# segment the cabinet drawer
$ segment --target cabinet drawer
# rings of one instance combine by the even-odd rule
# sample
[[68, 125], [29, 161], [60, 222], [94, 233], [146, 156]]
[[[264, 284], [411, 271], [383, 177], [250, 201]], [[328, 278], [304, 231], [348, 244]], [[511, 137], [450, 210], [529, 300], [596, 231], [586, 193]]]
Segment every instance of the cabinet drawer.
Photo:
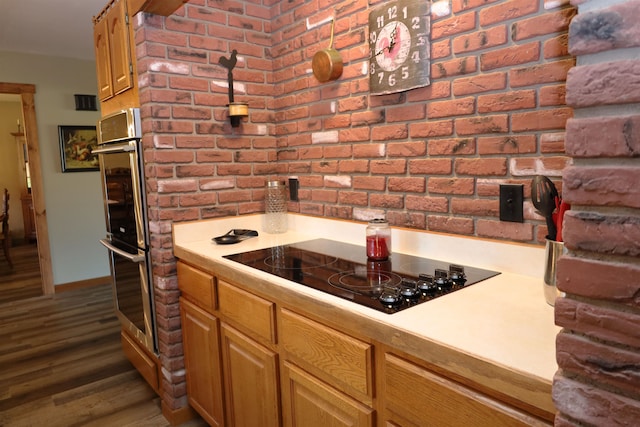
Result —
[[428, 421], [430, 425], [457, 427], [458, 426], [483, 427], [550, 426], [544, 422], [481, 393], [450, 380], [420, 366], [389, 353], [385, 353], [383, 362], [384, 418], [386, 422], [395, 422], [404, 426], [422, 426]]
[[190, 266], [178, 260], [177, 265], [178, 285], [181, 292], [187, 295], [190, 300], [200, 306], [211, 311], [216, 309], [216, 296], [213, 276]]
[[239, 327], [243, 328], [244, 332], [256, 338], [261, 339], [268, 343], [276, 343], [275, 314], [275, 304], [272, 302], [245, 291], [220, 279], [218, 282], [218, 293], [219, 309], [224, 318]]
[[159, 388], [160, 384], [159, 382], [158, 367], [159, 361], [153, 358], [144, 351], [136, 341], [123, 330], [121, 330], [121, 341], [123, 352], [127, 358], [135, 367], [157, 394], [160, 390]]
[[371, 345], [290, 311], [283, 308], [281, 312], [281, 343], [286, 354], [285, 357], [327, 382], [364, 402], [371, 403], [373, 395], [372, 376], [373, 349]]

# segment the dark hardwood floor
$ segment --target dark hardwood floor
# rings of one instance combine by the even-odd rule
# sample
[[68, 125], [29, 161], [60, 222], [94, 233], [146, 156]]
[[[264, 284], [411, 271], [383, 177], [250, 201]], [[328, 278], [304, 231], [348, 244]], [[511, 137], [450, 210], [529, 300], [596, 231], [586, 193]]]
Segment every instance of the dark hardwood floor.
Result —
[[15, 301], [42, 295], [42, 284], [40, 274], [37, 248], [37, 244], [25, 244], [27, 245], [16, 246], [11, 248], [11, 255], [14, 265], [13, 269], [10, 268], [4, 256], [0, 254], [0, 304], [11, 301]]
[[[40, 288], [31, 284], [28, 272], [21, 272], [21, 266], [28, 265], [30, 261], [21, 259], [19, 247], [12, 253], [16, 269], [6, 276], [4, 268], [0, 266], [0, 427], [51, 426], [170, 426], [161, 414], [160, 400], [125, 357], [121, 349], [119, 333], [120, 326], [114, 314], [111, 288], [107, 285], [72, 290], [51, 296], [28, 297], [33, 290], [20, 290], [20, 282], [26, 287]], [[206, 426], [202, 420], [194, 420], [184, 425], [193, 426]], [[12, 275], [15, 280], [8, 280]]]

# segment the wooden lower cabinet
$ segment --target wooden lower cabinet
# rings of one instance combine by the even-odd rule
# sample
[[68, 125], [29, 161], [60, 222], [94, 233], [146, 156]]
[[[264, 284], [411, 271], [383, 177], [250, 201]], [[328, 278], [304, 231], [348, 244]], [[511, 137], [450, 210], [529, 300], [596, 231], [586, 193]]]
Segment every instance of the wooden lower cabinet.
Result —
[[221, 329], [222, 350], [226, 399], [227, 425], [239, 427], [275, 427], [280, 425], [280, 411], [278, 361], [277, 354], [248, 337], [237, 330], [223, 323]]
[[517, 410], [501, 402], [440, 375], [418, 364], [410, 362], [391, 353], [385, 353], [383, 357], [381, 379], [384, 410], [382, 412], [383, 420], [382, 425], [392, 426], [415, 427], [433, 426], [444, 427], [502, 427], [549, 426], [545, 422]]
[[285, 417], [284, 425], [288, 427], [353, 427], [357, 426], [370, 427], [374, 426], [373, 410], [367, 406], [357, 401], [292, 364], [284, 361], [282, 375], [283, 393], [282, 398]]
[[220, 343], [219, 320], [212, 315], [183, 298], [180, 298], [182, 328], [188, 399], [191, 406], [212, 426], [224, 426], [224, 411], [220, 355]]
[[188, 399], [191, 405], [213, 426], [243, 427], [261, 426], [314, 427], [378, 426], [383, 427], [460, 427], [551, 426], [552, 415], [547, 422], [528, 413], [525, 406], [515, 407], [501, 391], [478, 385], [441, 365], [436, 366], [423, 359], [408, 355], [392, 346], [374, 341], [357, 328], [329, 326], [304, 308], [281, 303], [278, 299], [252, 292], [249, 286], [244, 287], [178, 261], [178, 280], [179, 284]]

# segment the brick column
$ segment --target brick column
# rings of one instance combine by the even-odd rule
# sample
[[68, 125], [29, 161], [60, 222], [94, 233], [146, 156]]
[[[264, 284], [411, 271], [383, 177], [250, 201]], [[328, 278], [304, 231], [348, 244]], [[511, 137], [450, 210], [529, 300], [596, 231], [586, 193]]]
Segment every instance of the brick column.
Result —
[[568, 73], [566, 103], [575, 108], [575, 117], [567, 122], [565, 151], [574, 159], [573, 166], [566, 169], [563, 176], [564, 198], [574, 206], [565, 219], [564, 236], [569, 254], [560, 260], [558, 268], [558, 287], [568, 295], [558, 300], [555, 307], [556, 323], [564, 328], [557, 338], [557, 358], [560, 369], [553, 384], [553, 399], [559, 411], [555, 426], [592, 425], [638, 425], [640, 421], [640, 262], [640, 161], [640, 25], [640, 0], [614, 2], [599, 0], [588, 1], [572, 0], [580, 12], [572, 21], [569, 33], [570, 53], [577, 56], [578, 65]]

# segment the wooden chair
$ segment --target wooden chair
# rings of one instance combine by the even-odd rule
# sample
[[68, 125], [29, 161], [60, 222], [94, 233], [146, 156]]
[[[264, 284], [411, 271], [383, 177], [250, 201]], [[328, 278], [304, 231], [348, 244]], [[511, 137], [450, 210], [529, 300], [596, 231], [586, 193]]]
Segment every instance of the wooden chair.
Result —
[[5, 187], [4, 191], [3, 204], [3, 210], [0, 216], [2, 223], [2, 229], [0, 235], [0, 241], [3, 246], [5, 257], [10, 267], [13, 268], [13, 264], [10, 255], [11, 238], [10, 234], [8, 221], [9, 219], [9, 198], [10, 198], [8, 190]]

